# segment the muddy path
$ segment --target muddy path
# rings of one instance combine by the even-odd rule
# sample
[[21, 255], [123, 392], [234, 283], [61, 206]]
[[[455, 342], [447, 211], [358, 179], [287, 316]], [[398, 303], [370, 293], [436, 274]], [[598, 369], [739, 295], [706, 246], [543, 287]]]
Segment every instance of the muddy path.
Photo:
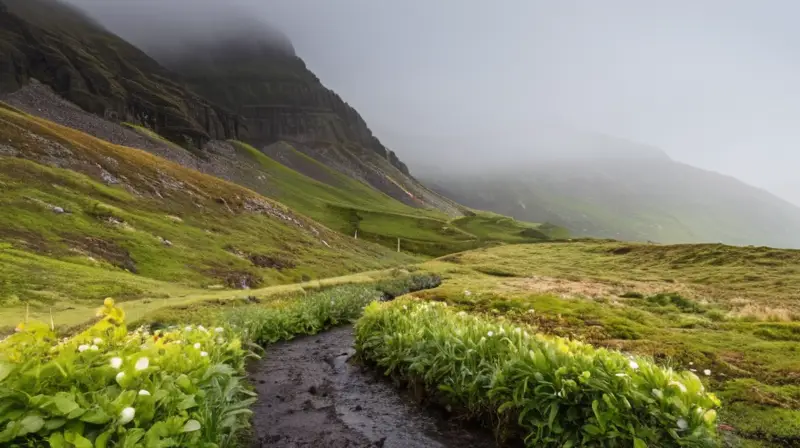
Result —
[[267, 350], [265, 359], [251, 366], [250, 378], [258, 393], [258, 401], [254, 407], [254, 441], [251, 447], [310, 447], [333, 448], [371, 447], [396, 448], [495, 448], [492, 436], [484, 431], [467, 429], [421, 408], [387, 382], [349, 362], [354, 354], [352, 328], [342, 327], [325, 333], [274, 345]]

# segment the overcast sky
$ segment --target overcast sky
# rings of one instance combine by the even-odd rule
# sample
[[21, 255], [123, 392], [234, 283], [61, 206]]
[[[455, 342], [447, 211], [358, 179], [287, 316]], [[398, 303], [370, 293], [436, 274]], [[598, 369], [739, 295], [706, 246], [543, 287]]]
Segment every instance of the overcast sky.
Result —
[[249, 16], [277, 24], [291, 39], [297, 52], [320, 78], [359, 111], [379, 137], [401, 155], [414, 156], [414, 148], [401, 147], [407, 136], [493, 143], [491, 151], [523, 147], [535, 123], [550, 122], [622, 137], [662, 148], [675, 159], [734, 176], [800, 202], [800, 177], [794, 173], [800, 164], [800, 84], [800, 2], [769, 0], [499, 0], [494, 2], [467, 0], [231, 0], [218, 4], [200, 0], [70, 0], [90, 6], [102, 17], [135, 13], [208, 23], [240, 15], [229, 14], [236, 5]]

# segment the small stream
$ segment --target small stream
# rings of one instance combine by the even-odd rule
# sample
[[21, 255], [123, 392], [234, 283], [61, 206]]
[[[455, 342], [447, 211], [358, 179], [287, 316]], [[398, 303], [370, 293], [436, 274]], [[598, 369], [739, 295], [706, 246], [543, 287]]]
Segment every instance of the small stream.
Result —
[[260, 398], [253, 408], [254, 440], [252, 447], [280, 447], [284, 448], [307, 447], [334, 448], [368, 447], [399, 448], [492, 448], [496, 446], [491, 434], [479, 429], [472, 429], [447, 421], [415, 404], [410, 398], [399, 392], [387, 383], [347, 361], [354, 355], [352, 327], [341, 327], [318, 335], [299, 338], [289, 342], [273, 345], [267, 350], [265, 359], [252, 365], [250, 377]]

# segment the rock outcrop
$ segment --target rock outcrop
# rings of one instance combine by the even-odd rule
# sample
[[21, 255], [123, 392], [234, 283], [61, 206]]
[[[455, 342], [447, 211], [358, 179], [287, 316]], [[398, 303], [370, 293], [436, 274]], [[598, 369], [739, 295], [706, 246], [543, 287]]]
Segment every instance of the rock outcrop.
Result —
[[240, 138], [246, 130], [240, 117], [211, 103], [182, 84], [177, 77], [137, 48], [109, 32], [74, 8], [53, 0], [3, 0], [0, 4], [0, 93], [14, 91], [36, 79], [53, 88], [56, 92], [85, 110], [111, 120], [131, 122], [147, 126], [165, 137], [187, 147], [199, 147], [210, 139]]
[[197, 92], [245, 117], [248, 122], [249, 140], [260, 147], [282, 140], [311, 143], [348, 144], [371, 151], [405, 174], [409, 174], [407, 168], [392, 151], [383, 146], [373, 134], [361, 116], [337, 94], [324, 86], [321, 82], [306, 66], [303, 60], [294, 54], [290, 42], [252, 41], [259, 38], [251, 34], [216, 42], [213, 46], [203, 45], [178, 55], [156, 56], [167, 66], [180, 74]]

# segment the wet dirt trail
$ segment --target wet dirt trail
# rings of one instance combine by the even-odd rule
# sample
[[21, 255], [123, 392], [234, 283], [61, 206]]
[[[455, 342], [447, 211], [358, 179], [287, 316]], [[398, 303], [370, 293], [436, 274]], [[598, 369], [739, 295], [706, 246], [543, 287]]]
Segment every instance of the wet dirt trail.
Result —
[[490, 434], [481, 430], [473, 430], [447, 421], [413, 403], [411, 399], [393, 388], [391, 384], [349, 362], [354, 353], [352, 327], [342, 327], [314, 336], [305, 337], [272, 346], [266, 352], [265, 359], [251, 367], [250, 378], [259, 396], [255, 406], [253, 420], [255, 436], [252, 447], [298, 447], [344, 448], [365, 447], [402, 448], [495, 448], [495, 443]]

